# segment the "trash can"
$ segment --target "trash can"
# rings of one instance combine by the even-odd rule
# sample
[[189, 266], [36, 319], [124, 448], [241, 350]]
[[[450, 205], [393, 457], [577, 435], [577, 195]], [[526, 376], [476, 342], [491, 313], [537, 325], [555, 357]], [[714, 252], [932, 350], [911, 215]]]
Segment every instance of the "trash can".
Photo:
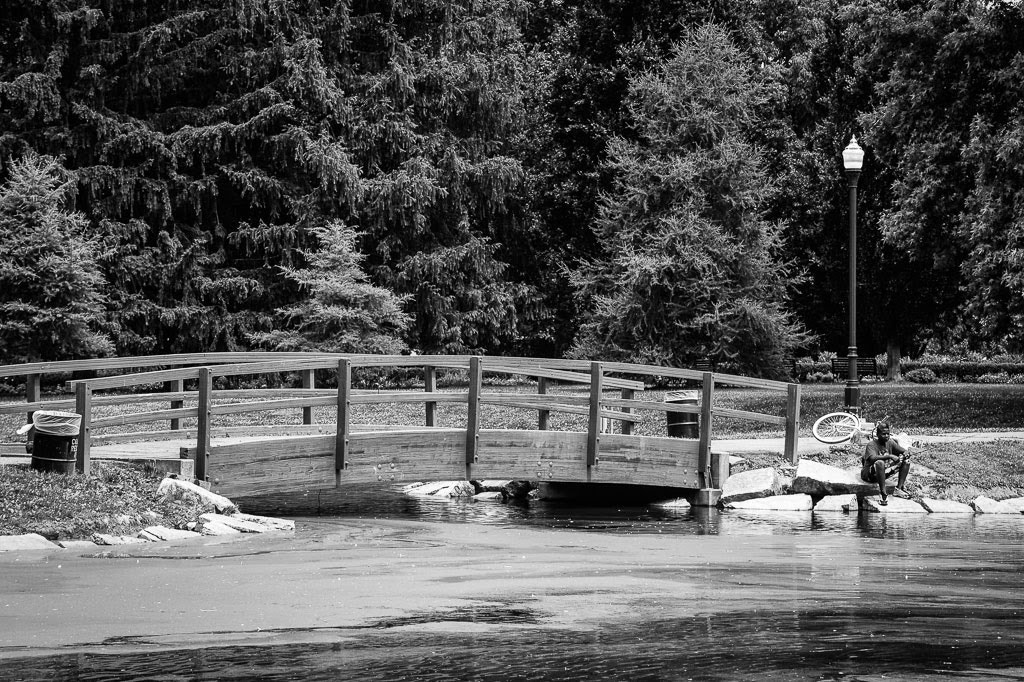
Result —
[[51, 411], [35, 411], [33, 415], [33, 428], [34, 432], [31, 464], [32, 468], [39, 471], [61, 473], [72, 473], [75, 469], [81, 420], [81, 415], [74, 413]]
[[[667, 432], [669, 437], [686, 438], [699, 438], [699, 415], [694, 413], [666, 412], [667, 424]], [[664, 401], [667, 403], [697, 405], [699, 401], [697, 391], [675, 391], [666, 393]]]

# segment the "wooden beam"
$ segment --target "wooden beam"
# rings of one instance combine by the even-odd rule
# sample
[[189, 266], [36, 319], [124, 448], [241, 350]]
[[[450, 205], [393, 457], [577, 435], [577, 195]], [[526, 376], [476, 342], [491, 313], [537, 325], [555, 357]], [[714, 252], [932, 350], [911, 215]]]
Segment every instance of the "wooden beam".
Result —
[[[38, 403], [41, 399], [41, 374], [35, 373], [26, 376], [25, 395], [27, 403]], [[26, 411], [26, 423], [33, 423], [33, 410]]]
[[[306, 369], [301, 371], [301, 380], [303, 389], [315, 389], [315, 370], [311, 369]], [[313, 407], [303, 407], [302, 412], [303, 416], [302, 421], [303, 424], [313, 424]]]
[[702, 391], [699, 441], [698, 466], [703, 488], [713, 488], [713, 478], [711, 468], [711, 457], [710, 448], [712, 432], [712, 408], [714, 397], [715, 375], [710, 372], [703, 372], [702, 377]]
[[207, 468], [211, 436], [212, 396], [212, 374], [209, 367], [202, 367], [197, 370], [198, 374], [198, 400], [197, 415], [198, 419], [197, 430], [197, 446], [195, 462], [195, 477], [200, 481], [207, 481]]
[[790, 385], [787, 395], [787, 401], [784, 454], [796, 466], [799, 457], [798, 444], [800, 413], [801, 385], [795, 383]]
[[[549, 420], [550, 410], [546, 409], [540, 409], [538, 412], [538, 430], [547, 430], [549, 425]], [[537, 378], [538, 384], [538, 395], [544, 395], [547, 393], [547, 378], [542, 376]]]
[[[184, 383], [182, 379], [175, 379], [164, 382], [164, 387], [165, 391], [176, 395], [184, 392]], [[171, 410], [181, 409], [185, 406], [182, 399], [171, 399], [170, 406]], [[172, 418], [170, 421], [170, 430], [180, 430], [180, 418]]]
[[350, 409], [351, 387], [352, 365], [350, 359], [340, 359], [337, 366], [337, 423], [335, 437], [334, 467], [335, 473], [335, 486], [340, 485], [341, 472], [345, 470], [350, 442]]
[[[432, 366], [426, 366], [424, 369], [424, 388], [425, 392], [430, 393], [436, 392], [436, 379], [437, 375], [436, 368]], [[427, 401], [425, 404], [425, 425], [429, 427], [435, 426], [436, 422], [436, 413], [437, 401]]]
[[90, 455], [91, 439], [91, 401], [92, 395], [90, 387], [86, 381], [76, 386], [76, 412], [82, 417], [81, 421], [76, 458], [76, 471], [81, 474], [89, 475], [91, 467]]
[[[621, 435], [631, 435], [632, 433], [633, 423], [628, 420], [621, 420], [620, 425]], [[634, 395], [634, 391], [631, 389], [622, 389], [620, 394], [623, 401], [632, 402]], [[632, 408], [629, 405], [622, 408], [625, 413], [630, 413]]]
[[601, 411], [602, 385], [603, 373], [601, 363], [593, 362], [591, 365], [590, 398], [588, 424], [588, 432], [586, 462], [588, 470], [599, 463], [599, 454]]
[[469, 391], [467, 417], [466, 442], [466, 452], [467, 478], [472, 464], [477, 461], [479, 442], [480, 416], [480, 399], [482, 387], [482, 373], [480, 357], [473, 356], [470, 361]]

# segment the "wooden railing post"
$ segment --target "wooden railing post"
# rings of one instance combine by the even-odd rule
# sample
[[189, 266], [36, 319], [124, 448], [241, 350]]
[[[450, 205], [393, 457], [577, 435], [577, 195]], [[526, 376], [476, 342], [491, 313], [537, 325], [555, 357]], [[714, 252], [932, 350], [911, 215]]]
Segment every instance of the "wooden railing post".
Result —
[[482, 391], [482, 374], [480, 358], [474, 355], [470, 360], [469, 387], [467, 418], [466, 449], [467, 476], [470, 465], [477, 461], [479, 444], [480, 404], [480, 395]]
[[[302, 389], [311, 389], [315, 388], [315, 370], [311, 369], [301, 370]], [[303, 407], [303, 424], [313, 424], [313, 407]]]
[[75, 468], [77, 472], [87, 476], [90, 472], [91, 464], [90, 458], [91, 434], [91, 412], [92, 392], [87, 382], [76, 384], [76, 411], [81, 417], [80, 431], [78, 438]]
[[[25, 393], [27, 403], [38, 403], [41, 399], [41, 374], [31, 374], [26, 376]], [[32, 423], [34, 410], [28, 410], [26, 414], [26, 423]]]
[[198, 481], [207, 481], [207, 467], [211, 438], [212, 379], [211, 368], [202, 366], [199, 370], [198, 385], [198, 408], [197, 445], [195, 465], [195, 476]]
[[703, 372], [702, 377], [702, 394], [701, 403], [698, 461], [699, 477], [703, 481], [702, 488], [715, 488], [712, 472], [710, 450], [712, 431], [712, 407], [714, 396], [714, 375], [710, 372]]
[[[165, 392], [180, 393], [184, 391], [184, 381], [180, 379], [164, 381], [164, 386]], [[184, 400], [170, 400], [170, 409], [180, 409], [184, 407]], [[170, 430], [180, 430], [180, 419], [176, 418], [170, 420]]]
[[[550, 411], [545, 409], [540, 409], [538, 412], [538, 430], [547, 430], [549, 427], [549, 419]], [[538, 377], [538, 394], [543, 395], [547, 393], [547, 379], [544, 377]]]
[[800, 412], [801, 385], [793, 383], [787, 389], [787, 400], [784, 455], [789, 458], [791, 464], [797, 465], [799, 456], [798, 447]]
[[589, 467], [597, 465], [599, 461], [599, 450], [601, 426], [601, 401], [603, 386], [603, 373], [601, 363], [597, 362], [591, 362], [591, 389], [590, 393], [587, 448], [588, 480], [590, 472]]
[[[633, 429], [633, 422], [626, 420], [621, 420], [620, 425], [622, 435], [632, 435]], [[621, 398], [625, 400], [631, 400], [635, 398], [635, 393], [633, 389], [621, 389]], [[631, 408], [626, 407], [621, 410], [626, 413], [631, 413]]]
[[[425, 392], [431, 393], [436, 392], [436, 368], [431, 366], [426, 366], [424, 369], [424, 380]], [[435, 426], [437, 402], [432, 401], [425, 402], [425, 426], [430, 427]]]
[[346, 461], [349, 447], [350, 425], [350, 403], [352, 374], [351, 369], [351, 361], [346, 358], [338, 361], [337, 376], [337, 416], [335, 454], [335, 463], [336, 485], [340, 485], [341, 472], [347, 467]]

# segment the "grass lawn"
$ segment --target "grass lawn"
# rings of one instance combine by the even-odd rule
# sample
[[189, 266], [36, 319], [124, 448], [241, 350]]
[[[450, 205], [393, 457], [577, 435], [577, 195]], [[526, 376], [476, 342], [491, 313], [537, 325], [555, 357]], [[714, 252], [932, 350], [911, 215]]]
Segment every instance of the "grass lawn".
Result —
[[[23, 466], [0, 466], [0, 535], [37, 532], [52, 539], [87, 537], [94, 531], [131, 534], [148, 525], [181, 526], [202, 510], [181, 502], [164, 502], [154, 496], [160, 475], [141, 466], [97, 462], [90, 477], [41, 474]], [[867, 419], [876, 420], [888, 415], [896, 430], [918, 435], [975, 431], [1024, 431], [1024, 385], [935, 384], [931, 385], [868, 383], [862, 385], [862, 408]], [[939, 474], [924, 490], [919, 481], [911, 480], [910, 490], [941, 498], [969, 501], [981, 493], [997, 499], [1024, 496], [1024, 441], [1000, 441], [980, 443], [953, 443], [929, 446], [917, 453], [915, 461]], [[812, 423], [823, 414], [843, 408], [844, 386], [811, 384], [802, 386], [800, 434], [809, 437]], [[716, 391], [716, 406], [782, 415], [786, 397], [777, 392], [727, 388]], [[422, 404], [356, 405], [355, 423], [423, 423]], [[483, 428], [536, 428], [537, 411], [484, 406], [481, 417]], [[732, 419], [716, 419], [712, 429], [716, 438], [783, 435], [776, 427]], [[299, 410], [264, 412], [253, 415], [231, 415], [216, 423], [220, 426], [244, 423], [299, 424]], [[634, 432], [643, 435], [665, 435], [665, 413], [647, 410]], [[838, 447], [814, 458], [844, 467], [856, 465], [860, 448]], [[438, 405], [438, 425], [461, 427], [465, 425], [465, 405]], [[585, 430], [586, 416], [552, 413], [550, 429]], [[13, 432], [23, 419], [19, 416], [0, 417], [0, 440], [15, 441]], [[777, 455], [753, 455], [751, 464], [785, 466]], [[535, 391], [534, 385], [484, 387], [486, 391]], [[317, 408], [317, 422], [333, 422], [334, 408]], [[585, 388], [561, 386], [552, 390], [570, 395], [587, 395]], [[649, 390], [640, 398], [663, 401], [665, 390]], [[137, 410], [152, 410], [154, 406], [135, 406]], [[154, 425], [139, 425], [138, 430], [153, 429]]]

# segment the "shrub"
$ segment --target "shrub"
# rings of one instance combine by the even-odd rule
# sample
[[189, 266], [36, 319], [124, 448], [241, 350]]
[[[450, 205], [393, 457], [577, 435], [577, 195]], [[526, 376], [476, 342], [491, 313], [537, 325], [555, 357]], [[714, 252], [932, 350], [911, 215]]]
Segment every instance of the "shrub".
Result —
[[977, 378], [977, 383], [988, 384], [1005, 384], [1010, 382], [1010, 376], [1005, 372], [998, 372], [994, 373], [987, 373], [982, 375]]
[[938, 378], [936, 374], [931, 369], [925, 368], [919, 368], [917, 369], [911, 370], [904, 375], [904, 379], [910, 382], [924, 384], [937, 382]]

